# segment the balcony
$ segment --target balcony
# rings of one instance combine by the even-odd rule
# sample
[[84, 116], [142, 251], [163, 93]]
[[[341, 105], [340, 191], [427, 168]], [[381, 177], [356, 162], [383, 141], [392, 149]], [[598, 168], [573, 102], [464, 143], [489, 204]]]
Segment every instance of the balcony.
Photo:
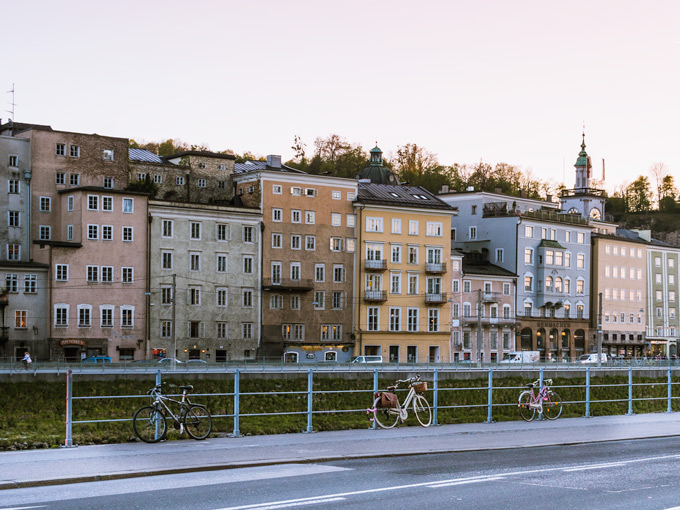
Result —
[[425, 300], [426, 304], [443, 304], [447, 302], [447, 293], [426, 293]]
[[280, 279], [263, 278], [262, 290], [275, 291], [302, 292], [306, 292], [312, 290], [314, 287], [312, 279], [301, 279], [295, 280], [287, 278]]
[[446, 273], [447, 269], [446, 263], [426, 263], [426, 273], [433, 274], [442, 274]]
[[365, 267], [364, 265], [366, 271], [373, 271], [382, 272], [386, 271], [387, 267], [387, 259], [379, 259], [377, 260], [365, 260]]
[[465, 327], [472, 327], [477, 326], [479, 322], [484, 326], [515, 327], [519, 325], [519, 321], [515, 318], [511, 318], [493, 317], [484, 316], [479, 319], [475, 316], [468, 316], [462, 318], [462, 325]]
[[501, 293], [495, 292], [482, 292], [481, 295], [482, 302], [487, 303], [497, 303], [501, 301], [502, 295]]
[[368, 290], [368, 289], [364, 291], [364, 301], [369, 302], [383, 302], [387, 300], [387, 292], [378, 290]]

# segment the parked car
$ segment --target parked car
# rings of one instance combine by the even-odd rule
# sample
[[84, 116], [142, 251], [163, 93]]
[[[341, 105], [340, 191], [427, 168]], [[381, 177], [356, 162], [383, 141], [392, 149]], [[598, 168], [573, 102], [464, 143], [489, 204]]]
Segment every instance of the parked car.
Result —
[[353, 359], [351, 363], [375, 363], [379, 364], [383, 363], [383, 359], [382, 356], [376, 355], [366, 355], [362, 356], [358, 356]]
[[184, 362], [178, 359], [172, 358], [162, 358], [157, 362], [160, 364], [165, 365], [169, 365], [175, 362], [178, 364], [183, 364]]
[[106, 356], [93, 356], [83, 360], [83, 363], [112, 363], [112, 359], [110, 357]]
[[[592, 353], [590, 354], [584, 354], [579, 357], [576, 362], [580, 364], [585, 364], [598, 363], [598, 353]], [[607, 363], [607, 354], [603, 353], [601, 355], [601, 363]]]
[[190, 359], [185, 362], [188, 365], [205, 365], [208, 363], [204, 360], [198, 359]]

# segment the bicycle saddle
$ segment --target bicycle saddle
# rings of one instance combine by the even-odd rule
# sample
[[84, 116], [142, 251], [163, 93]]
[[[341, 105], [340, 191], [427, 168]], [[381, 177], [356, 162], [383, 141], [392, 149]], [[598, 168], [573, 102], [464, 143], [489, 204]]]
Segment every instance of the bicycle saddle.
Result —
[[535, 385], [532, 381], [532, 383], [527, 383], [526, 386], [530, 388], [536, 387], [535, 386]]
[[386, 389], [389, 391], [393, 391], [397, 389], [397, 386], [388, 386]]
[[179, 389], [183, 391], [191, 392], [193, 390], [193, 386], [191, 385], [188, 385], [184, 386], [179, 386]]

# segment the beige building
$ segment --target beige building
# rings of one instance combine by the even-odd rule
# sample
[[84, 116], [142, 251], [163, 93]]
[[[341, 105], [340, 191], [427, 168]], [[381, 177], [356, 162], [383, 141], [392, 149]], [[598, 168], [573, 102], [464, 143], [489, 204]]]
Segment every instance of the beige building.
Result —
[[357, 216], [357, 243], [358, 255], [356, 268], [355, 293], [357, 297], [354, 327], [357, 340], [354, 352], [358, 355], [381, 355], [383, 359], [398, 362], [448, 362], [452, 360], [451, 337], [451, 306], [447, 289], [450, 281], [448, 260], [451, 253], [450, 227], [452, 215], [457, 211], [422, 188], [389, 184], [376, 184], [360, 181], [358, 197], [354, 205]]
[[[590, 352], [598, 352], [598, 323], [602, 324], [602, 352], [610, 355], [628, 358], [639, 357], [646, 353], [646, 318], [645, 313], [647, 297], [647, 243], [636, 235], [632, 236], [593, 234], [592, 239], [592, 252], [591, 339]], [[600, 296], [602, 305], [601, 316], [599, 311]]]
[[355, 252], [354, 226], [356, 221], [353, 206], [357, 184], [355, 180], [307, 174], [281, 165], [280, 156], [269, 156], [267, 162], [251, 162], [236, 165], [234, 183], [236, 196], [245, 206], [261, 207], [263, 215], [262, 248], [262, 341], [261, 356], [283, 358], [288, 362], [349, 361], [353, 351], [355, 339], [352, 329], [352, 287]]

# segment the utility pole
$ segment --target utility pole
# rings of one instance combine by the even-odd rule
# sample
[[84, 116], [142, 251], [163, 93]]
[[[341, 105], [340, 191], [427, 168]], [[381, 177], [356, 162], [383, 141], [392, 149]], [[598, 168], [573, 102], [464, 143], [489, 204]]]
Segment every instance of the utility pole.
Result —
[[177, 357], [177, 348], [176, 325], [176, 274], [172, 274], [172, 332], [174, 348], [173, 359], [172, 365], [174, 370], [176, 370]]
[[597, 329], [598, 345], [598, 367], [601, 367], [602, 363], [602, 342], [603, 338], [602, 321], [602, 294], [601, 291], [598, 295], [598, 299], [599, 303], [598, 308], [598, 322], [597, 326], [598, 330]]

